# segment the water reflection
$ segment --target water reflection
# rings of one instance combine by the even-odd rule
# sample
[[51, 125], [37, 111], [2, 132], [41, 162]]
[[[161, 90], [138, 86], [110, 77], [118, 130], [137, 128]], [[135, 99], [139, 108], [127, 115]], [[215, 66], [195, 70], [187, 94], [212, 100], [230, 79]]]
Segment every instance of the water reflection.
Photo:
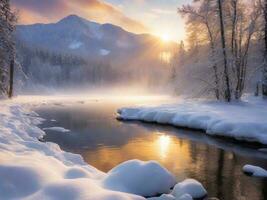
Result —
[[[141, 136], [129, 141], [125, 144], [121, 146], [114, 147], [100, 146], [100, 147], [90, 151], [90, 153], [85, 153], [81, 151], [80, 152], [88, 163], [91, 163], [98, 168], [104, 171], [107, 171], [118, 164], [126, 160], [132, 159], [151, 160], [157, 160], [166, 167], [172, 170], [183, 170], [185, 164], [189, 162], [189, 149], [188, 144], [184, 143], [180, 143], [175, 137], [171, 136], [156, 134], [152, 133], [152, 134]], [[181, 180], [186, 176], [180, 175]]]
[[171, 140], [170, 136], [166, 135], [160, 135], [157, 140], [157, 141], [159, 148], [159, 154], [162, 160], [163, 159], [167, 157], [165, 156], [167, 156], [169, 152], [168, 151], [170, 147], [170, 144]]
[[198, 180], [204, 184], [208, 191], [210, 196], [214, 196], [227, 200], [256, 200], [267, 199], [267, 181], [263, 179], [253, 178], [245, 176], [242, 172], [243, 165], [248, 163], [257, 165], [267, 168], [267, 154], [257, 150], [259, 147], [252, 145], [245, 145], [234, 141], [208, 137], [207, 135], [187, 130], [180, 130], [166, 126], [160, 126], [149, 124], [120, 122], [115, 119], [114, 113], [119, 105], [112, 103], [95, 102], [62, 107], [58, 106], [48, 106], [42, 107], [36, 111], [47, 119], [56, 119], [58, 122], [47, 121], [42, 127], [53, 126], [62, 126], [73, 131], [70, 134], [48, 131], [45, 140], [56, 142], [65, 150], [81, 154], [85, 161], [103, 171], [107, 171], [123, 161], [131, 159], [152, 160], [156, 160], [175, 174], [178, 180], [190, 177]]

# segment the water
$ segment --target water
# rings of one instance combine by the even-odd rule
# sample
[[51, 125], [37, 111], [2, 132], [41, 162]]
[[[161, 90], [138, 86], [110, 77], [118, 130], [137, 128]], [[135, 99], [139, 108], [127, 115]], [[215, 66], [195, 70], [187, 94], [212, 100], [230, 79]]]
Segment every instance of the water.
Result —
[[[133, 101], [127, 102], [112, 101], [103, 99], [67, 104], [44, 105], [35, 110], [47, 121], [41, 127], [60, 126], [71, 130], [71, 133], [64, 133], [48, 130], [44, 140], [58, 143], [63, 150], [71, 152], [81, 154], [86, 162], [105, 172], [122, 162], [130, 159], [151, 160], [156, 160], [173, 173], [179, 181], [189, 177], [197, 179], [204, 185], [208, 192], [210, 197], [217, 197], [223, 200], [262, 200], [267, 199], [267, 180], [258, 178], [248, 177], [242, 173], [242, 168], [244, 164], [252, 164], [261, 166], [267, 169], [267, 154], [257, 150], [260, 146], [249, 144], [245, 144], [231, 140], [220, 139], [207, 136], [203, 133], [190, 130], [179, 129], [171, 127], [133, 122], [122, 122], [116, 120], [116, 111], [118, 107], [137, 104]], [[49, 121], [54, 118], [56, 121]]]

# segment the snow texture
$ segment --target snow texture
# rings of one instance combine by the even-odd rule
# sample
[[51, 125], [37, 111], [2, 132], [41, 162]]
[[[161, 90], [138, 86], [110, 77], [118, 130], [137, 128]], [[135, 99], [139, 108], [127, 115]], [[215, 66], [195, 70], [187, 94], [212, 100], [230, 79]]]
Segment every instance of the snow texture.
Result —
[[116, 167], [106, 174], [85, 163], [80, 155], [65, 152], [60, 149], [58, 145], [50, 142], [43, 143], [38, 140], [44, 136], [45, 132], [36, 126], [43, 121], [36, 113], [32, 112], [25, 105], [7, 100], [0, 102], [1, 111], [0, 117], [0, 199], [20, 199], [33, 200], [37, 199], [92, 200], [145, 200], [145, 198], [134, 194], [151, 195], [164, 192], [168, 192], [173, 185], [175, 180], [171, 174], [165, 169], [155, 162], [144, 162], [136, 160], [126, 162]]
[[46, 127], [48, 128], [43, 128], [43, 130], [50, 130], [60, 132], [69, 132], [71, 131], [62, 127]]
[[267, 102], [258, 98], [254, 98], [250, 97], [243, 100], [244, 101], [230, 103], [199, 100], [180, 100], [180, 102], [175, 104], [152, 107], [143, 107], [123, 108], [118, 110], [118, 118], [124, 120], [138, 120], [148, 122], [153, 122], [163, 124], [168, 124], [180, 127], [185, 127], [205, 130], [207, 134], [220, 136], [231, 137], [239, 140], [243, 140], [251, 142], [258, 142], [263, 144], [267, 144]]
[[202, 184], [197, 181], [193, 179], [187, 179], [175, 185], [174, 190], [173, 188], [172, 194], [176, 197], [182, 198], [180, 197], [182, 197], [186, 199], [186, 196], [190, 195], [191, 197], [196, 199], [197, 198], [202, 198], [206, 196], [207, 195], [207, 191], [205, 189], [202, 185]]
[[259, 177], [267, 177], [267, 170], [264, 169], [260, 167], [251, 165], [245, 165], [243, 168], [244, 173], [254, 176]]
[[207, 192], [203, 186], [202, 185], [202, 184], [197, 181], [193, 179], [187, 179], [177, 184], [176, 184], [171, 194], [164, 194], [159, 197], [148, 198], [150, 199], [148, 200], [186, 200], [201, 199], [207, 196]]
[[[176, 182], [174, 176], [170, 174], [167, 170], [160, 166], [157, 162], [153, 161], [147, 162], [143, 162], [136, 160], [131, 160], [119, 165], [108, 172], [108, 176], [103, 181], [105, 187], [113, 190], [130, 193], [143, 196], [154, 196], [158, 194], [166, 193], [170, 192], [170, 188], [174, 186]], [[145, 184], [146, 186], [144, 188], [144, 183], [147, 183], [147, 180], [149, 180], [150, 184]]]

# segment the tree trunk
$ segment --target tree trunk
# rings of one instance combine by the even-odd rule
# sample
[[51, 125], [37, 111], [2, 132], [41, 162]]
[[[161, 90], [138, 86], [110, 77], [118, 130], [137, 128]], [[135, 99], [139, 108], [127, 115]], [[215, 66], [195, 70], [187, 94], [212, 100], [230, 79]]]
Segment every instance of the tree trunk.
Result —
[[235, 57], [236, 41], [236, 30], [237, 14], [237, 0], [233, 0], [232, 5], [233, 3], [234, 14], [233, 12], [232, 28], [231, 44], [231, 50], [234, 57]]
[[255, 96], [259, 96], [260, 87], [260, 83], [259, 85], [258, 81], [256, 85]]
[[12, 58], [10, 62], [10, 73], [9, 84], [9, 88], [8, 97], [11, 98], [12, 98], [13, 94], [13, 87], [14, 73], [14, 58]]
[[263, 75], [262, 92], [263, 96], [267, 97], [267, 0], [265, 0], [264, 11], [265, 26], [264, 33], [265, 46], [264, 55], [264, 62]]
[[215, 96], [218, 101], [220, 99], [219, 84], [218, 71], [217, 64], [215, 60], [215, 46], [213, 37], [208, 21], [206, 21], [206, 25], [208, 32], [210, 41], [211, 55], [211, 60], [213, 64], [214, 75], [215, 81]]
[[223, 15], [222, 4], [222, 0], [218, 0], [219, 13], [220, 23], [221, 38], [223, 54], [224, 66], [224, 71], [225, 87], [225, 100], [229, 102], [231, 101], [231, 95], [230, 84], [229, 75], [228, 64], [228, 60], [226, 50], [225, 33], [224, 26]]

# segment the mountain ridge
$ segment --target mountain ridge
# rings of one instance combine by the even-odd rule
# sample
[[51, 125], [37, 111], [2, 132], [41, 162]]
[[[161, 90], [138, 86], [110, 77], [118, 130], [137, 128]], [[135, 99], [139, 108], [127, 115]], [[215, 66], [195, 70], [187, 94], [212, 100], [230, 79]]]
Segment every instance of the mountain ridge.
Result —
[[[21, 41], [30, 45], [56, 51], [64, 51], [87, 56], [89, 54], [93, 56], [104, 56], [100, 53], [103, 49], [110, 51], [110, 53], [114, 55], [117, 53], [121, 54], [130, 53], [131, 51], [142, 50], [147, 48], [154, 43], [158, 43], [159, 39], [155, 36], [148, 34], [138, 34], [126, 31], [122, 27], [107, 23], [102, 24], [88, 20], [73, 14], [63, 18], [55, 23], [43, 24], [38, 23], [30, 25], [17, 25], [16, 38]], [[73, 45], [78, 44], [80, 45]]]
[[174, 44], [165, 45], [157, 38], [148, 34], [137, 34], [129, 32], [118, 26], [107, 23], [101, 24], [87, 20], [76, 15], [69, 15], [60, 20], [55, 23], [45, 24], [18, 25], [15, 34], [17, 41], [17, 46], [20, 63], [22, 63], [22, 67], [30, 79], [27, 82], [30, 86], [39, 84], [43, 86], [51, 85], [60, 87], [69, 85], [70, 84], [74, 85], [78, 83], [87, 84], [134, 83], [134, 84], [142, 82], [147, 85], [157, 85], [160, 81], [167, 80], [169, 71], [168, 64], [163, 62], [160, 53], [165, 52], [169, 49], [173, 48]]

